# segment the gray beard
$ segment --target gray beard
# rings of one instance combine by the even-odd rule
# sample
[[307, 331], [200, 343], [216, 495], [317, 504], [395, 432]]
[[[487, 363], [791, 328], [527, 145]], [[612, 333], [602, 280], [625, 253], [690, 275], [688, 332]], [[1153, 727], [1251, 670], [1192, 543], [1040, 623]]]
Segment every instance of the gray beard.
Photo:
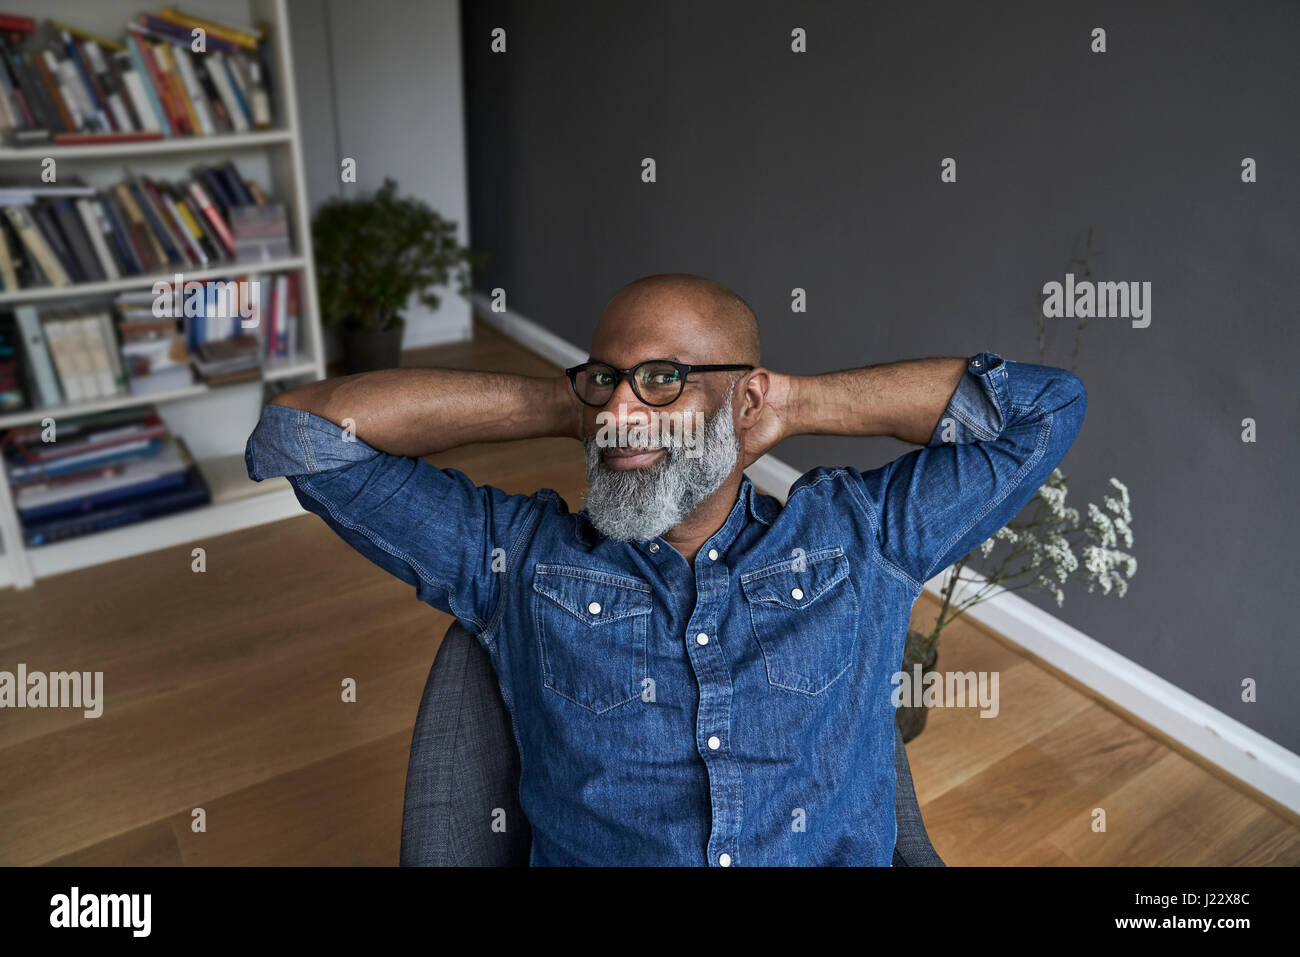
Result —
[[616, 470], [607, 467], [601, 457], [602, 449], [593, 437], [584, 438], [587, 477], [590, 486], [584, 510], [598, 531], [607, 538], [617, 541], [643, 541], [658, 537], [678, 525], [697, 507], [718, 489], [734, 469], [740, 451], [732, 417], [732, 406], [729, 402], [704, 424], [697, 457], [688, 457], [686, 448], [680, 444], [665, 445], [666, 455], [651, 468]]

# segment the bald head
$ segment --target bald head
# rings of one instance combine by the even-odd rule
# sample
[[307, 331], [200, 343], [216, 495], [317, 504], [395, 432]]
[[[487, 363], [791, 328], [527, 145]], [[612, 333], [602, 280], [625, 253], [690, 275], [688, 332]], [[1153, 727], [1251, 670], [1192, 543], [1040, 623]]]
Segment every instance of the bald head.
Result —
[[759, 365], [760, 344], [757, 320], [747, 303], [731, 289], [711, 279], [692, 274], [674, 273], [643, 277], [624, 286], [606, 303], [592, 340], [591, 357], [624, 363], [623, 368], [645, 359], [675, 356], [690, 364], [729, 363]]

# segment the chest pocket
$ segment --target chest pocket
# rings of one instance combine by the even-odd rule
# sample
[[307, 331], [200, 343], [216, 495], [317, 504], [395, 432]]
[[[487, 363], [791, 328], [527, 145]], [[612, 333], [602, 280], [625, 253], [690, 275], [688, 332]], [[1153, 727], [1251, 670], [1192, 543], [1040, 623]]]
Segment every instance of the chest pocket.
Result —
[[809, 552], [803, 558], [784, 561], [740, 575], [740, 582], [750, 614], [753, 630], [764, 657], [770, 685], [811, 695], [822, 692], [846, 671], [855, 657], [858, 617], [857, 597], [849, 572], [849, 563], [839, 546]]
[[541, 656], [543, 684], [553, 692], [595, 713], [603, 713], [640, 697], [647, 674], [646, 653], [648, 621], [652, 606], [650, 586], [641, 580], [592, 569], [540, 563], [535, 568], [533, 581], [534, 597], [533, 608]]

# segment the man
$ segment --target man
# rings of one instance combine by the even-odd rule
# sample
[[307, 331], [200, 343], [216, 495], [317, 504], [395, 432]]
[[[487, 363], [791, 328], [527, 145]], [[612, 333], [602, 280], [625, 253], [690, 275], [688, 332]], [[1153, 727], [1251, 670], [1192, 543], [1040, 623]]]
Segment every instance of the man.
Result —
[[[416, 587], [416, 597], [461, 620], [491, 656], [520, 750], [520, 802], [533, 828], [532, 864], [890, 865], [896, 837], [892, 677], [900, 666], [910, 610], [926, 581], [989, 537], [1029, 501], [1069, 448], [1083, 421], [1087, 395], [1078, 377], [1057, 368], [1006, 361], [995, 354], [906, 361], [815, 376], [788, 376], [760, 366], [757, 320], [739, 295], [703, 277], [668, 273], [631, 282], [608, 303], [595, 329], [589, 361], [554, 379], [433, 369], [389, 370], [309, 384], [275, 397], [250, 438], [246, 458], [251, 478], [288, 475], [300, 501], [365, 556]], [[590, 495], [577, 514], [552, 490], [514, 496], [419, 458], [468, 442], [569, 435], [585, 442]], [[922, 446], [879, 469], [814, 468], [794, 483], [785, 505], [756, 491], [742, 470], [785, 437], [800, 434], [893, 435]]]

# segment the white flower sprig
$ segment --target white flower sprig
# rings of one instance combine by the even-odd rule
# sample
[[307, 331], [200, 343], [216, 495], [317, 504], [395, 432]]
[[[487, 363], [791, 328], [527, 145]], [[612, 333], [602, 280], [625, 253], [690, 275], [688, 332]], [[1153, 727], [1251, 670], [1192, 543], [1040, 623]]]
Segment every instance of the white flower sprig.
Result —
[[[1038, 490], [1032, 515], [1027, 521], [1008, 523], [953, 566], [942, 593], [944, 601], [936, 625], [926, 642], [933, 644], [942, 628], [975, 604], [992, 597], [997, 592], [1036, 587], [1052, 595], [1060, 607], [1064, 602], [1063, 584], [1073, 580], [1087, 583], [1089, 593], [1098, 588], [1107, 596], [1113, 589], [1122, 598], [1137, 568], [1136, 558], [1124, 550], [1133, 546], [1129, 492], [1124, 484], [1112, 476], [1109, 481], [1118, 494], [1103, 497], [1103, 507], [1088, 503], [1086, 524], [1079, 511], [1066, 505], [1067, 479], [1058, 467]], [[1002, 542], [1007, 550], [1000, 562], [985, 575], [985, 582], [969, 597], [955, 604], [952, 598], [963, 568], [974, 558], [976, 550], [987, 559]]]

